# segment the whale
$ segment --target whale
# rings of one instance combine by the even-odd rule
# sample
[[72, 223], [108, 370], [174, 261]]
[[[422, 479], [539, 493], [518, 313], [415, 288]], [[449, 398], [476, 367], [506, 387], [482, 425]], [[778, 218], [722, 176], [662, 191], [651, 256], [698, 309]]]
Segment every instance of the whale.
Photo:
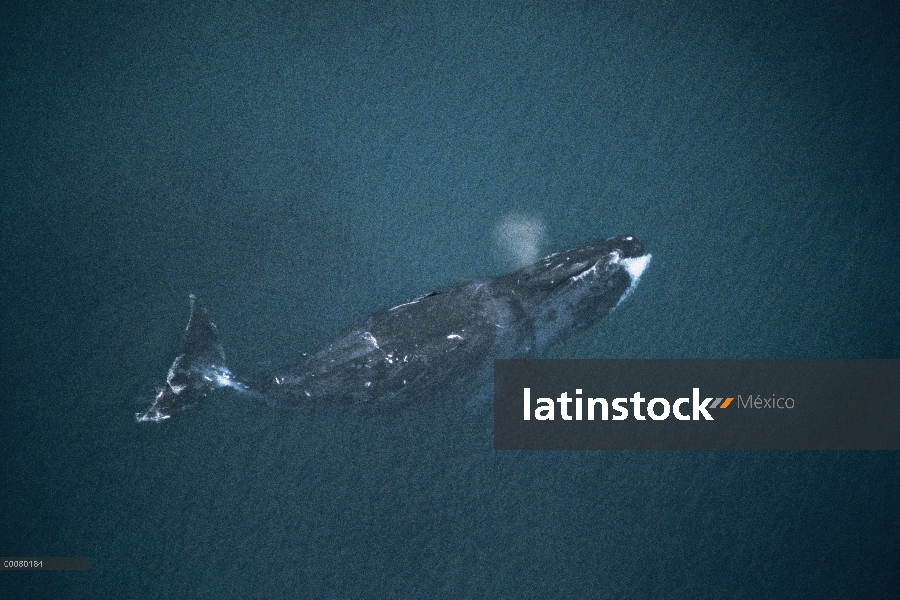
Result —
[[416, 402], [431, 398], [464, 398], [479, 394], [492, 385], [494, 359], [536, 357], [568, 337], [588, 329], [622, 303], [633, 292], [652, 256], [633, 235], [622, 235], [546, 256], [529, 266], [499, 276], [456, 283], [390, 306], [351, 326], [320, 348], [302, 355], [292, 363], [249, 379], [238, 377], [228, 368], [217, 328], [196, 295], [190, 295], [191, 312], [179, 356], [173, 361], [165, 382], [148, 409], [135, 415], [138, 422], [162, 422], [193, 408], [218, 389], [225, 388], [276, 407], [290, 409], [357, 404], [388, 405]]

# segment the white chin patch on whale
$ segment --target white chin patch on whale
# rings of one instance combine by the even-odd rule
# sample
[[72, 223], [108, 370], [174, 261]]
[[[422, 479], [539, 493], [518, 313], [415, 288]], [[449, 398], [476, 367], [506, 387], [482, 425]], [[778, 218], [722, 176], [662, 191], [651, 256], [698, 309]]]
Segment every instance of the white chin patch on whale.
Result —
[[541, 246], [544, 239], [545, 227], [542, 221], [535, 217], [514, 213], [510, 213], [503, 217], [495, 227], [495, 238], [497, 245], [506, 258], [517, 267], [527, 266], [537, 261], [541, 255]]
[[614, 308], [618, 307], [625, 299], [629, 297], [636, 287], [643, 272], [649, 264], [652, 257], [649, 253], [643, 256], [625, 259], [620, 260], [623, 267], [629, 274], [631, 278], [631, 284], [624, 294], [622, 295]]
[[636, 285], [642, 274], [648, 265], [652, 257], [649, 253], [643, 256], [632, 258], [624, 259], [620, 262], [632, 278], [632, 286]]

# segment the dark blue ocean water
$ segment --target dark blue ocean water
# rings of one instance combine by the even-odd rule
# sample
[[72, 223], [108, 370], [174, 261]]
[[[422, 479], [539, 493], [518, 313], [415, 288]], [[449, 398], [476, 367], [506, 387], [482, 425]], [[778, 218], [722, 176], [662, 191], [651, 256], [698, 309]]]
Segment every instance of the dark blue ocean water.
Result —
[[513, 212], [543, 221], [545, 252], [628, 232], [645, 241], [655, 258], [634, 295], [604, 322], [553, 350], [554, 357], [900, 358], [900, 14], [896, 3], [680, 3], [358, 2], [266, 3], [60, 2], [3, 4], [0, 15], [0, 426], [0, 556], [90, 556], [89, 572], [0, 572], [0, 598], [321, 597], [900, 598], [900, 455], [887, 452], [495, 452], [490, 414], [471, 414], [462, 398], [424, 398], [416, 406], [374, 413], [304, 415], [274, 410], [223, 391], [193, 411], [160, 426], [137, 425], [132, 416], [147, 406], [178, 350], [192, 292], [200, 295], [218, 325], [233, 371], [250, 375], [289, 361], [375, 309], [450, 282], [508, 270], [493, 240], [496, 224]]

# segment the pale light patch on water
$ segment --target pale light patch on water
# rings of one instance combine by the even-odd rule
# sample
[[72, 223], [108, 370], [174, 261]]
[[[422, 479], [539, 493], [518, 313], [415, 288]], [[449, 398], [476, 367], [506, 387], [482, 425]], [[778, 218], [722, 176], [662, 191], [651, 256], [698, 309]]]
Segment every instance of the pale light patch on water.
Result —
[[499, 220], [494, 231], [495, 241], [505, 260], [517, 267], [523, 267], [536, 262], [541, 255], [541, 247], [544, 241], [545, 233], [545, 227], [542, 220], [536, 217], [515, 213], [509, 213]]

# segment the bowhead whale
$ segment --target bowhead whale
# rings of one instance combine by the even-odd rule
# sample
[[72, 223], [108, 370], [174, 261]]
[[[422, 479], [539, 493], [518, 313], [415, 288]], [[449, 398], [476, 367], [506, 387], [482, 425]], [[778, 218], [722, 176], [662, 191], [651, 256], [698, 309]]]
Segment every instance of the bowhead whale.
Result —
[[492, 383], [493, 359], [535, 356], [559, 341], [588, 328], [622, 302], [634, 288], [652, 257], [633, 236], [620, 236], [547, 256], [530, 266], [498, 277], [457, 283], [408, 300], [381, 311], [350, 327], [319, 350], [301, 356], [296, 362], [247, 381], [234, 376], [227, 366], [217, 330], [199, 300], [191, 294], [191, 313], [181, 352], [170, 368], [165, 384], [148, 410], [135, 416], [139, 422], [161, 422], [196, 405], [215, 389], [227, 387], [279, 407], [298, 408], [319, 404], [364, 403], [400, 403], [451, 394], [474, 394]]

